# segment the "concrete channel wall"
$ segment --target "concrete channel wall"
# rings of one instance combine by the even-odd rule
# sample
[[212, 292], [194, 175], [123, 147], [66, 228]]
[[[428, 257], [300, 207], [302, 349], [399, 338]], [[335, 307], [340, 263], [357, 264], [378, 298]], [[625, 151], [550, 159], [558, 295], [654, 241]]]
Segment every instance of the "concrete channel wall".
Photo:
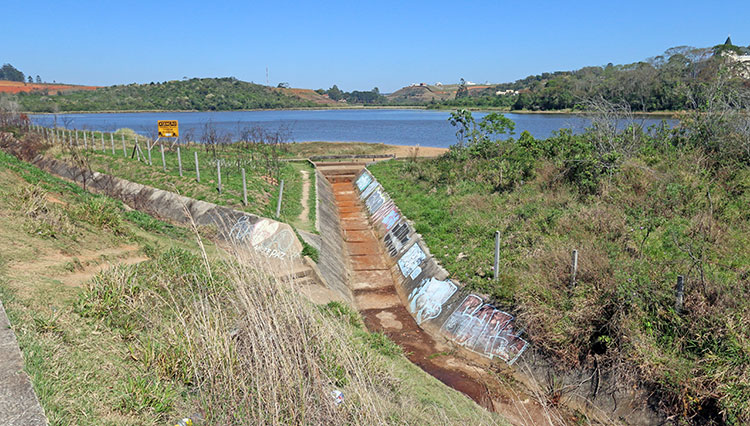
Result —
[[348, 285], [349, 279], [349, 272], [346, 262], [348, 258], [345, 249], [341, 225], [332, 187], [328, 180], [316, 168], [316, 192], [318, 200], [317, 220], [321, 238], [318, 266], [321, 274], [327, 282], [329, 288], [337, 292], [346, 300], [351, 302], [353, 298]]
[[499, 358], [511, 365], [518, 360], [529, 345], [521, 336], [522, 332], [516, 328], [513, 316], [491, 305], [481, 296], [466, 290], [461, 283], [450, 278], [448, 274], [431, 255], [425, 243], [378, 182], [366, 168], [355, 177], [355, 186], [374, 226], [381, 236], [392, 263], [392, 274], [400, 278], [400, 286], [397, 290], [406, 301], [408, 310], [419, 326], [437, 333], [454, 343], [489, 359]]
[[621, 423], [633, 425], [663, 424], [665, 416], [649, 402], [649, 390], [619, 381], [616, 371], [601, 367], [595, 358], [593, 367], [559, 368], [556, 361], [531, 348], [524, 338], [522, 330], [516, 326], [513, 316], [493, 306], [482, 296], [467, 290], [460, 282], [450, 277], [448, 272], [432, 257], [427, 246], [372, 174], [364, 168], [355, 178], [354, 184], [372, 224], [382, 239], [391, 263], [391, 272], [397, 281], [396, 289], [416, 323], [435, 337], [441, 336], [457, 345], [491, 360], [500, 359], [510, 365], [520, 361], [524, 368], [512, 370], [514, 377], [529, 388], [565, 389], [562, 399], [565, 404], [607, 424]]
[[197, 225], [215, 226], [224, 240], [243, 244], [270, 258], [290, 260], [301, 257], [302, 246], [291, 227], [287, 224], [229, 208], [179, 195], [175, 193], [132, 182], [102, 173], [86, 171], [70, 164], [40, 155], [35, 158], [33, 164], [53, 174], [81, 184], [85, 183], [86, 189], [108, 195], [121, 200], [133, 208], [150, 213], [158, 217], [180, 223], [189, 223], [188, 211]]

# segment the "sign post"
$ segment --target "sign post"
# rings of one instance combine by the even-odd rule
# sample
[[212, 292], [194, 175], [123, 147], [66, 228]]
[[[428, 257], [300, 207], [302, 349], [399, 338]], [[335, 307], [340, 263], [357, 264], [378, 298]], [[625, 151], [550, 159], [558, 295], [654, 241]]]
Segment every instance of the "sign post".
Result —
[[[177, 140], [179, 136], [178, 120], [157, 120], [157, 129], [158, 133], [157, 142], [162, 138], [174, 138]], [[160, 144], [161, 155], [162, 157], [163, 169], [166, 173], [166, 164], [163, 144]], [[180, 175], [182, 175], [181, 170], [181, 163], [178, 158], [178, 162], [180, 162]], [[179, 158], [179, 151], [178, 156]]]

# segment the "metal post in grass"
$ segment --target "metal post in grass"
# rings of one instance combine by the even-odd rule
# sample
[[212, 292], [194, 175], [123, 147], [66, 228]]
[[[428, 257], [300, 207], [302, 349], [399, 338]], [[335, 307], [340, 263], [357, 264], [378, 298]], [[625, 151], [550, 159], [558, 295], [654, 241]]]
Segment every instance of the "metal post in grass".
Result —
[[87, 150], [88, 150], [87, 139], [87, 135], [85, 129], [83, 133], [84, 145], [84, 149]]
[[163, 171], [167, 172], [166, 171], [166, 166], [164, 149], [163, 144], [160, 143], [160, 147], [161, 155], [163, 166]]
[[675, 290], [675, 311], [679, 314], [682, 312], [684, 300], [684, 277], [680, 275], [677, 278], [677, 282]]
[[200, 183], [200, 180], [199, 163], [197, 151], [194, 151], [195, 164], [196, 176], [197, 182]]
[[247, 192], [246, 179], [245, 168], [242, 168], [241, 171], [242, 180], [243, 192], [243, 205], [246, 206], [248, 205], [247, 198]]
[[500, 231], [495, 231], [495, 241], [494, 264], [494, 269], [493, 276], [496, 283], [499, 279], [499, 272], [500, 250]]
[[179, 145], [177, 148], [178, 165], [179, 171], [179, 176], [182, 177], [183, 177], [182, 163], [181, 160], [181, 151]]
[[76, 128], [75, 133], [75, 143], [77, 147], [79, 144], [78, 132]]
[[277, 219], [280, 215], [281, 206], [283, 193], [284, 185], [284, 181], [282, 178], [280, 185], [279, 195], [278, 198], [276, 212]]
[[114, 157], [116, 153], [115, 146], [113, 136], [113, 135], [111, 132], [110, 134], [111, 146], [112, 154]]
[[573, 287], [576, 285], [576, 278], [578, 266], [578, 251], [573, 249], [572, 254], [571, 273], [571, 277], [570, 286]]
[[217, 159], [216, 163], [217, 165], [217, 174], [218, 184], [217, 189], [219, 194], [223, 193], [222, 192], [221, 170], [220, 164], [220, 160]]
[[151, 167], [152, 163], [152, 155], [151, 157], [152, 146], [149, 139], [147, 139], [148, 160], [148, 162]]
[[127, 152], [126, 145], [124, 137], [124, 133], [121, 133], [121, 139], [123, 151], [123, 155], [126, 159], [127, 155]]

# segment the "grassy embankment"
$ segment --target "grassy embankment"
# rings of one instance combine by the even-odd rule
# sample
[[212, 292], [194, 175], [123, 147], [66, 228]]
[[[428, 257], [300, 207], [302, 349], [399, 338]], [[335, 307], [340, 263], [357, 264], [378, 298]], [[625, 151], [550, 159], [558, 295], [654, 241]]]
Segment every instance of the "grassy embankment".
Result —
[[[724, 421], [735, 425], [750, 422], [750, 247], [750, 170], [746, 158], [729, 151], [730, 132], [717, 139], [718, 145], [700, 138], [707, 133], [668, 131], [651, 136], [619, 134], [615, 143], [634, 147], [633, 155], [597, 155], [597, 135], [572, 136], [566, 132], [542, 142], [527, 135], [508, 142], [482, 141], [437, 160], [383, 162], [370, 168], [425, 240], [433, 254], [455, 278], [492, 297], [498, 305], [516, 311], [533, 345], [568, 365], [590, 364], [594, 360], [627, 382], [653, 390], [663, 409], [688, 421]], [[501, 231], [501, 263], [498, 283], [493, 282], [494, 231]], [[678, 275], [685, 276], [685, 302], [681, 313], [675, 309], [675, 283]], [[578, 276], [574, 286], [570, 284], [571, 251], [576, 249], [580, 252]]]
[[[312, 173], [313, 167], [306, 162], [292, 162], [278, 161], [278, 170], [271, 165], [274, 161], [267, 157], [269, 148], [263, 147], [252, 149], [242, 144], [218, 145], [215, 150], [199, 144], [180, 145], [183, 170], [183, 177], [179, 175], [177, 148], [165, 145], [166, 172], [163, 167], [159, 146], [153, 146], [151, 153], [152, 166], [148, 164], [148, 154], [146, 142], [143, 137], [138, 137], [138, 142], [146, 157], [139, 161], [132, 157], [136, 134], [126, 129], [114, 132], [115, 154], [112, 154], [110, 134], [104, 133], [104, 152], [101, 143], [101, 133], [96, 133], [94, 149], [84, 149], [82, 132], [78, 132], [81, 146], [74, 150], [56, 145], [49, 153], [61, 159], [79, 164], [87, 164], [92, 170], [113, 175], [128, 180], [170, 191], [177, 192], [183, 195], [267, 217], [274, 217], [279, 190], [278, 177], [284, 180], [284, 193], [282, 198], [281, 219], [301, 229], [314, 231], [314, 218], [300, 218], [301, 211], [302, 177], [300, 171], [305, 170]], [[245, 168], [248, 194], [248, 205], [243, 207], [241, 168]], [[221, 162], [222, 193], [218, 192], [217, 160]], [[197, 183], [194, 156], [198, 154], [200, 176], [201, 180]], [[310, 196], [307, 207], [314, 211], [315, 199]], [[290, 153], [283, 151], [278, 153], [278, 158], [289, 157]], [[122, 145], [123, 137], [126, 145], [127, 156], [123, 156]], [[74, 162], [74, 154], [80, 159]]]
[[[452, 391], [408, 362], [384, 336], [363, 331], [358, 315], [337, 303], [318, 308], [299, 297], [293, 289], [204, 241], [208, 255], [201, 254], [193, 233], [126, 208], [118, 201], [90, 194], [0, 151], [0, 239], [0, 293], [23, 352], [26, 368], [51, 424], [156, 425], [199, 412], [207, 424], [294, 423], [298, 424], [449, 423], [473, 424], [499, 421], [459, 393]], [[334, 389], [344, 390], [345, 402], [336, 407], [329, 393]]]

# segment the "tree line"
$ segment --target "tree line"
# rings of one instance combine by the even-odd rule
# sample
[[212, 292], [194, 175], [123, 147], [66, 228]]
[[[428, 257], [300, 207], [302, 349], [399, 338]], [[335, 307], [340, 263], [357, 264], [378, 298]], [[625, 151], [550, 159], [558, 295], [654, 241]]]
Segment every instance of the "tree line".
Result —
[[[23, 82], [26, 81], [24, 73], [19, 70], [9, 63], [5, 63], [0, 69], [0, 80]], [[28, 83], [32, 83], [35, 81], [30, 74], [28, 77]], [[38, 74], [36, 77], [36, 83], [42, 83], [41, 79]]]
[[[733, 78], [726, 83], [736, 87], [750, 87], [750, 68], [746, 62], [738, 61], [735, 56], [750, 55], [750, 48], [732, 45], [730, 40], [725, 44], [709, 48], [698, 48], [683, 46], [668, 49], [664, 54], [631, 64], [621, 65], [591, 66], [572, 71], [562, 71], [529, 76], [514, 82], [501, 84], [473, 93], [458, 91], [454, 99], [430, 103], [431, 107], [497, 107], [518, 110], [540, 111], [570, 109], [584, 109], [583, 100], [599, 98], [618, 104], [626, 103], [632, 111], [673, 111], [691, 109], [691, 94], [701, 91], [703, 87], [715, 80], [720, 72], [728, 72]], [[507, 91], [512, 93], [496, 95]]]

